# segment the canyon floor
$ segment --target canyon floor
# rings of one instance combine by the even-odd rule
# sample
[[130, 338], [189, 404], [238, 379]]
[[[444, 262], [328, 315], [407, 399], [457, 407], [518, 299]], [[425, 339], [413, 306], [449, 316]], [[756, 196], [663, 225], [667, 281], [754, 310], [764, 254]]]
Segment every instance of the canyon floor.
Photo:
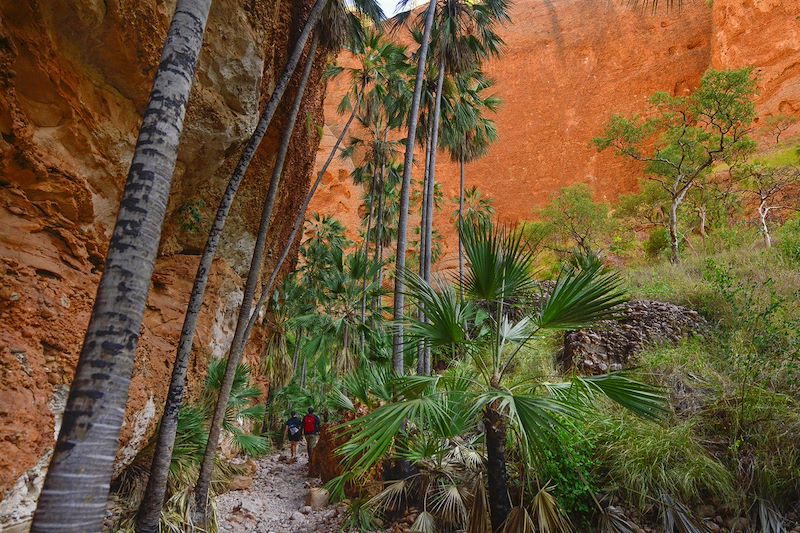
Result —
[[232, 491], [219, 496], [217, 500], [220, 533], [272, 533], [302, 531], [308, 532], [329, 533], [340, 532], [343, 519], [343, 508], [332, 506], [315, 509], [308, 505], [307, 498], [311, 489], [321, 486], [321, 480], [308, 477], [308, 459], [304, 445], [299, 448], [297, 462], [289, 463], [287, 450], [265, 457], [257, 462], [257, 468], [251, 485], [248, 489]]

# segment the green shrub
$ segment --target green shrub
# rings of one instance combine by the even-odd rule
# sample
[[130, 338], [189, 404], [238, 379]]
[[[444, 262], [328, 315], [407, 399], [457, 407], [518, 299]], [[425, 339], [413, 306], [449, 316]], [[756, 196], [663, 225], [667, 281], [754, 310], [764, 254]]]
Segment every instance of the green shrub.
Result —
[[800, 265], [800, 216], [796, 216], [785, 223], [780, 229], [777, 236], [777, 246], [782, 256], [795, 265]]
[[648, 257], [655, 258], [660, 256], [670, 248], [669, 231], [664, 227], [656, 227], [649, 232], [648, 239], [643, 243], [643, 248]]
[[534, 468], [538, 477], [540, 485], [550, 484], [554, 487], [552, 492], [561, 508], [569, 515], [587, 514], [593, 511], [592, 495], [599, 492], [596, 480], [592, 473], [597, 464], [595, 460], [596, 450], [595, 443], [584, 435], [582, 428], [566, 427], [558, 431], [552, 445], [539, 450]]

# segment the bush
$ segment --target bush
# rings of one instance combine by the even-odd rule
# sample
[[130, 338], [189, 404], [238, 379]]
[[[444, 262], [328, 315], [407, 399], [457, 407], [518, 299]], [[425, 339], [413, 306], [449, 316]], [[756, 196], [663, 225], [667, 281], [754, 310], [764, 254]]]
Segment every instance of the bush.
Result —
[[537, 463], [534, 467], [541, 486], [549, 484], [554, 487], [553, 493], [560, 507], [567, 513], [574, 516], [580, 514], [585, 515], [593, 511], [592, 496], [598, 492], [595, 478], [592, 474], [597, 464], [595, 457], [597, 450], [594, 442], [587, 438], [581, 428], [565, 427], [558, 431], [551, 446], [544, 447], [537, 455]]
[[784, 223], [780, 229], [777, 236], [777, 246], [782, 256], [795, 265], [800, 265], [800, 215]]
[[643, 245], [643, 248], [648, 257], [655, 258], [659, 256], [670, 248], [669, 233], [667, 229], [663, 227], [658, 227], [651, 230], [647, 239]]

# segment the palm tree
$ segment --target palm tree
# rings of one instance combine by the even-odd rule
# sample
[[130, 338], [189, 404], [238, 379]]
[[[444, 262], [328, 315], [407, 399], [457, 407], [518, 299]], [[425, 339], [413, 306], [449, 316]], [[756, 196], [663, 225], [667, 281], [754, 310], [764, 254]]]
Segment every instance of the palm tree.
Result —
[[[247, 342], [261, 309], [268, 299], [278, 275], [292, 248], [302, 226], [309, 205], [328, 168], [339, 148], [352, 123], [363, 106], [364, 100], [371, 101], [374, 92], [383, 92], [391, 67], [397, 60], [398, 54], [402, 55], [401, 48], [381, 40], [378, 33], [369, 33], [364, 43], [353, 43], [348, 47], [354, 53], [360, 50], [361, 63], [358, 68], [347, 69], [352, 81], [351, 89], [340, 105], [339, 111], [343, 112], [351, 107], [351, 112], [330, 153], [309, 190], [294, 220], [292, 230], [274, 267], [268, 281], [263, 287], [258, 300], [252, 312], [242, 337], [242, 351]], [[338, 75], [343, 69], [329, 69], [329, 75]]]
[[356, 11], [351, 10], [344, 0], [335, 0], [327, 4], [316, 28], [309, 50], [305, 67], [281, 142], [263, 210], [258, 234], [245, 287], [244, 294], [228, 359], [228, 364], [209, 432], [209, 439], [195, 490], [196, 513], [199, 523], [206, 523], [206, 507], [211, 479], [228, 393], [233, 382], [235, 369], [242, 357], [248, 335], [257, 315], [251, 314], [256, 287], [259, 280], [264, 249], [284, 163], [303, 96], [315, 57], [318, 44], [322, 41], [326, 50], [338, 50], [347, 42], [361, 42], [364, 38], [361, 16], [370, 17], [377, 23], [382, 19], [382, 12], [375, 0], [360, 0], [355, 3]]
[[[410, 273], [409, 292], [424, 303], [428, 321], [410, 321], [408, 330], [411, 337], [422, 338], [432, 346], [450, 353], [452, 362], [461, 354], [466, 354], [465, 362], [442, 375], [400, 377], [394, 383], [395, 400], [345, 425], [348, 442], [340, 448], [351, 476], [361, 476], [385, 456], [399, 437], [419, 427], [419, 433], [433, 432], [447, 435], [455, 420], [468, 420], [470, 433], [482, 434], [485, 440], [488, 504], [493, 532], [500, 531], [512, 509], [506, 467], [506, 441], [509, 428], [519, 435], [524, 453], [533, 453], [536, 448], [546, 445], [546, 438], [563, 425], [564, 420], [584, 412], [595, 404], [597, 395], [602, 394], [642, 417], [656, 418], [663, 413], [666, 399], [645, 385], [617, 374], [584, 378], [576, 377], [565, 383], [541, 383], [509, 385], [511, 371], [522, 348], [544, 331], [577, 329], [614, 316], [618, 305], [624, 301], [618, 276], [605, 270], [599, 263], [586, 262], [583, 269], [564, 267], [552, 291], [541, 306], [520, 306], [537, 286], [531, 275], [534, 255], [519, 233], [482, 224], [461, 228], [470, 265], [465, 280], [465, 300], [460, 299], [452, 286], [435, 287]], [[455, 379], [464, 383], [453, 387]]]
[[[465, 223], [464, 209], [465, 205], [465, 164], [482, 157], [497, 138], [497, 131], [493, 121], [484, 116], [485, 111], [496, 112], [501, 100], [492, 95], [482, 98], [481, 93], [491, 87], [494, 82], [485, 76], [480, 69], [472, 68], [455, 77], [454, 84], [456, 88], [454, 98], [446, 100], [448, 106], [444, 111], [446, 119], [443, 133], [444, 143], [453, 160], [459, 163], [459, 190], [457, 220], [457, 229]], [[464, 272], [463, 244], [459, 233], [458, 249], [459, 275], [459, 287], [463, 286]]]
[[139, 133], [97, 294], [65, 410], [62, 424], [34, 518], [32, 531], [101, 531], [120, 429], [123, 422], [133, 363], [168, 199], [187, 104], [201, 47], [211, 0], [180, 0], [171, 22]]
[[187, 371], [197, 324], [214, 258], [231, 206], [253, 158], [268, 129], [293, 74], [300, 60], [308, 38], [322, 15], [329, 0], [317, 0], [296, 42], [283, 71], [253, 133], [250, 138], [233, 172], [219, 205], [199, 263], [185, 317], [158, 435], [158, 439], [146, 490], [137, 517], [136, 533], [152, 533], [157, 531], [167, 485], [168, 472], [177, 429], [178, 417], [184, 394]]
[[396, 253], [394, 298], [393, 307], [393, 313], [395, 324], [395, 331], [393, 339], [393, 366], [398, 375], [402, 375], [404, 371], [404, 351], [403, 330], [405, 277], [405, 261], [406, 257], [408, 216], [412, 169], [417, 125], [424, 78], [426, 61], [436, 7], [436, 1], [431, 1], [426, 11], [424, 26], [421, 43], [417, 58], [418, 63], [411, 106], [408, 121], [408, 128], [401, 186]]
[[254, 248], [236, 328], [229, 353], [227, 369], [221, 385], [216, 406], [209, 431], [209, 439], [195, 489], [195, 500], [198, 524], [206, 524], [205, 512], [217, 448], [229, 394], [235, 377], [235, 372], [243, 354], [244, 348], [243, 341], [245, 329], [249, 321], [256, 288], [259, 280], [267, 236], [283, 169], [295, 124], [301, 105], [306, 85], [310, 76], [320, 38], [316, 31], [310, 45], [306, 62], [284, 132], [281, 139], [279, 151], [273, 169], [270, 185], [262, 211], [259, 229]]

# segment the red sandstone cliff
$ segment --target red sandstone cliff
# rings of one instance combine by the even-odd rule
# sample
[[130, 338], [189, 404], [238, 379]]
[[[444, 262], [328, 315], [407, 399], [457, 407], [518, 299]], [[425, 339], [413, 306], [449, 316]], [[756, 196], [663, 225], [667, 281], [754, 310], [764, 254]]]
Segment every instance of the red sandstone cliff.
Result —
[[[47, 0], [0, 0], [0, 528], [29, 512], [41, 484], [89, 314], [139, 124], [175, 0]], [[190, 100], [160, 257], [148, 303], [117, 464], [123, 467], [149, 438], [158, 420], [199, 252], [226, 182], [290, 49], [290, 42], [312, 1], [292, 2], [216, 0], [211, 11], [195, 87]], [[272, 167], [279, 129], [286, 118], [280, 113], [256, 157], [234, 205], [210, 283], [196, 341], [190, 383], [195, 386], [211, 356], [223, 356], [229, 342], [263, 200]], [[288, 236], [292, 219], [305, 194], [319, 138], [313, 128], [298, 128], [290, 150], [267, 256], [278, 251]], [[322, 122], [324, 56], [320, 53], [301, 114]], [[258, 357], [256, 338], [247, 357]]]
[[[610, 152], [598, 154], [590, 143], [613, 113], [633, 113], [642, 110], [652, 92], [664, 90], [677, 95], [692, 90], [705, 70], [754, 66], [760, 78], [759, 113], [763, 115], [778, 112], [800, 114], [800, 0], [715, 0], [712, 8], [702, 1], [684, 2], [683, 10], [657, 14], [632, 10], [623, 2], [515, 0], [511, 9], [512, 23], [499, 31], [507, 46], [502, 57], [488, 65], [486, 71], [497, 81], [494, 92], [504, 101], [496, 118], [500, 138], [484, 158], [466, 166], [466, 185], [476, 185], [491, 198], [502, 220], [511, 221], [532, 218], [535, 207], [543, 205], [554, 191], [577, 182], [589, 183], [599, 199], [611, 200], [635, 187], [641, 172], [640, 165], [616, 157]], [[359, 223], [356, 215], [361, 198], [346, 176], [350, 162], [344, 162], [327, 177], [331, 187], [317, 199], [313, 208], [336, 215], [349, 225]], [[458, 194], [458, 167], [441, 154], [437, 162], [437, 175], [448, 203], [435, 220], [446, 238], [448, 250], [453, 250], [453, 227], [450, 218], [454, 207], [449, 200]], [[344, 85], [331, 83], [324, 107], [329, 130], [337, 131], [345, 120], [334, 112]], [[418, 180], [422, 170], [416, 169], [414, 178]], [[450, 264], [447, 256], [441, 266]]]

